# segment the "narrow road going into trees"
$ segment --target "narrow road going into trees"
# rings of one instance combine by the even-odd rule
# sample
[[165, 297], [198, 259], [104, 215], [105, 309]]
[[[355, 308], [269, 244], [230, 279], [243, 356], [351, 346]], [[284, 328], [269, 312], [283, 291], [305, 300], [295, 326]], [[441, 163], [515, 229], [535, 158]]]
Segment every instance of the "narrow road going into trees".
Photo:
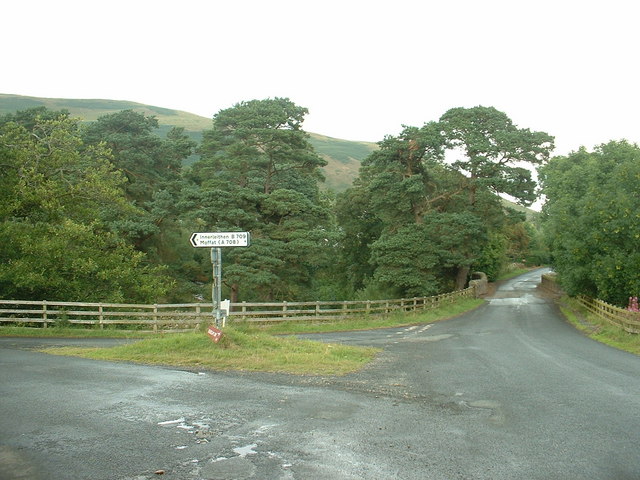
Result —
[[572, 328], [560, 316], [555, 306], [537, 293], [540, 269], [505, 283], [485, 305], [468, 314], [444, 322], [397, 329], [312, 336], [317, 340], [379, 346], [385, 350], [365, 371], [343, 377], [303, 377], [283, 375], [195, 372], [49, 356], [28, 349], [35, 341], [0, 339], [0, 478], [144, 480], [154, 478], [189, 479], [605, 479], [640, 479], [640, 358], [594, 342]]

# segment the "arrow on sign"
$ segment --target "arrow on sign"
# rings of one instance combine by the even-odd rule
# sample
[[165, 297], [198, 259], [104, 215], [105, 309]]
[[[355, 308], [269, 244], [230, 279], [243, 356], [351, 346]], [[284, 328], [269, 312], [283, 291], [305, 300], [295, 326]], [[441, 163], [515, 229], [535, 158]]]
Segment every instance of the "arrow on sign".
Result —
[[198, 233], [193, 233], [190, 239], [190, 241], [193, 247], [199, 247], [198, 240], [197, 240], [199, 235]]

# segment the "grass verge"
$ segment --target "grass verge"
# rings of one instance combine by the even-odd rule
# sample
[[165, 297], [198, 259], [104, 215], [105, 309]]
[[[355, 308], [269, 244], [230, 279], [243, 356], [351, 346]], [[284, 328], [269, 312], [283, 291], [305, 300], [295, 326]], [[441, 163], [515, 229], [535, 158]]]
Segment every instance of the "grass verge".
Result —
[[100, 360], [134, 362], [138, 363], [222, 370], [256, 371], [301, 374], [341, 375], [359, 370], [373, 359], [379, 350], [372, 348], [356, 347], [302, 340], [291, 337], [279, 338], [260, 332], [246, 333], [227, 326], [220, 341], [216, 344], [207, 336], [200, 332], [161, 335], [153, 338], [147, 338], [131, 344], [108, 348], [79, 348], [73, 347], [51, 348], [42, 351], [51, 354], [77, 356]]
[[[454, 317], [481, 305], [484, 300], [474, 299], [466, 299], [426, 312], [391, 315], [387, 317], [366, 317], [314, 324], [290, 322], [265, 326], [237, 325], [224, 327], [223, 336], [217, 344], [202, 332], [155, 334], [144, 334], [140, 332], [125, 332], [131, 337], [146, 335], [139, 342], [108, 348], [83, 348], [73, 347], [49, 348], [41, 351], [52, 354], [74, 356], [92, 359], [220, 370], [254, 371], [316, 375], [342, 375], [359, 370], [371, 362], [380, 351], [374, 348], [329, 344], [280, 335], [293, 335], [303, 333], [356, 330], [393, 327], [429, 323]], [[33, 330], [56, 330], [63, 337], [70, 329], [30, 329]], [[116, 331], [92, 330], [106, 335]]]
[[577, 301], [565, 296], [559, 300], [560, 308], [563, 314], [571, 324], [591, 338], [595, 340], [621, 350], [640, 355], [640, 335], [629, 333], [618, 327], [611, 324], [591, 313], [586, 309]]

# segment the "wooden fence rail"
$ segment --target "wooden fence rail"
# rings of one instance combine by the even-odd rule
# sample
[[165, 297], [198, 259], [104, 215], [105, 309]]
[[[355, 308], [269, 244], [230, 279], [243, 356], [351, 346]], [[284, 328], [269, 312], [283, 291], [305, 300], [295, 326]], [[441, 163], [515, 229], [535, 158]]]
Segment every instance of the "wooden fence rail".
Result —
[[[600, 318], [629, 333], [637, 334], [640, 333], [640, 313], [630, 311], [626, 309], [615, 306], [598, 299], [594, 299], [584, 296], [579, 296], [575, 298], [589, 311]], [[557, 282], [556, 273], [542, 274], [541, 287], [553, 293], [562, 294], [562, 291]]]
[[640, 313], [634, 312], [618, 307], [609, 304], [601, 300], [589, 298], [582, 296], [576, 297], [581, 304], [591, 312], [608, 322], [618, 327], [623, 329], [627, 332], [636, 334], [640, 333]]
[[[155, 331], [166, 329], [197, 328], [202, 323], [211, 322], [213, 318], [212, 303], [172, 304], [157, 304], [149, 305], [11, 300], [0, 300], [0, 323], [33, 324], [46, 327], [52, 324], [82, 324], [102, 328], [106, 325], [135, 325]], [[405, 299], [366, 301], [346, 301], [280, 302], [264, 303], [242, 302], [231, 304], [231, 311], [226, 319], [231, 323], [246, 322], [320, 321], [367, 315], [385, 315], [394, 312], [413, 312], [432, 309], [452, 303], [461, 298], [471, 298], [475, 297], [474, 288], [467, 289], [436, 296]]]

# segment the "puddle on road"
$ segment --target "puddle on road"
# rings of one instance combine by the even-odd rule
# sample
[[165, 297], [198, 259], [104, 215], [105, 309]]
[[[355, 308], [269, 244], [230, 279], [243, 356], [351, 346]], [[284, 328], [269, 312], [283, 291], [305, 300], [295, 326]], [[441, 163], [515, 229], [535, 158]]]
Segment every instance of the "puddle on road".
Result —
[[450, 338], [454, 336], [453, 334], [441, 334], [439, 335], [432, 335], [428, 336], [412, 337], [404, 339], [403, 340], [410, 343], [425, 342], [435, 342], [443, 340]]
[[233, 448], [233, 452], [237, 454], [241, 457], [245, 457], [245, 456], [250, 454], [254, 454], [258, 453], [253, 450], [258, 447], [256, 443], [241, 447]]
[[525, 294], [518, 297], [494, 298], [488, 299], [489, 305], [498, 306], [520, 306], [534, 304], [543, 304], [547, 302], [543, 299], [530, 294]]

